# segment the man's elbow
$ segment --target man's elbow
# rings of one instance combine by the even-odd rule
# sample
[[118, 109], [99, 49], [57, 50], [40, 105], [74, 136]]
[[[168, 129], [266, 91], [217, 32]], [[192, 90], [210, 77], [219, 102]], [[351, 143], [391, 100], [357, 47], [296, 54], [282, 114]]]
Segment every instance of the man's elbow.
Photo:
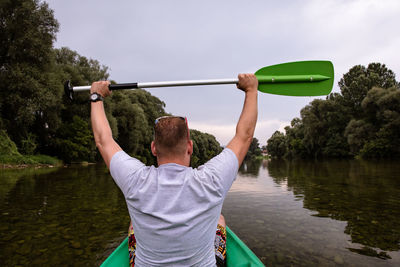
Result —
[[95, 143], [97, 148], [100, 150], [102, 149], [103, 145], [101, 142], [96, 140]]
[[253, 135], [250, 135], [246, 136], [243, 140], [243, 141], [247, 146], [251, 146], [249, 145], [251, 144], [253, 139]]
[[100, 150], [102, 149], [107, 142], [109, 142], [109, 138], [113, 138], [112, 137], [102, 136], [95, 136], [95, 141], [96, 147]]
[[238, 133], [238, 135], [244, 144], [245, 143], [251, 143], [254, 135], [254, 130], [248, 130], [246, 131], [245, 131]]

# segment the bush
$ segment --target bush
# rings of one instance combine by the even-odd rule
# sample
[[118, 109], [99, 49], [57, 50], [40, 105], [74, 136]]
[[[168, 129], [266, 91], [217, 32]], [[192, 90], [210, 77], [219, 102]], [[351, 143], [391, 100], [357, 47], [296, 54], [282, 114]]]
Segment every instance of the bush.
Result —
[[18, 151], [17, 147], [13, 141], [9, 138], [7, 134], [4, 130], [0, 130], [0, 163], [3, 164], [45, 164], [58, 165], [62, 162], [57, 159], [49, 156], [41, 155], [31, 155], [27, 156], [21, 155]]
[[29, 155], [33, 155], [37, 147], [36, 138], [32, 133], [29, 133], [26, 139], [22, 140], [21, 148], [21, 152], [24, 154]]
[[59, 131], [59, 136], [56, 140], [56, 146], [58, 154], [64, 161], [70, 163], [70, 162], [81, 161], [93, 160], [94, 156], [92, 154], [92, 145], [94, 148], [93, 136], [90, 130], [87, 122], [78, 116], [74, 116], [72, 122], [64, 124]]
[[12, 156], [21, 156], [21, 155], [18, 151], [16, 144], [10, 139], [5, 130], [0, 130], [0, 156], [7, 156], [5, 155]]
[[63, 162], [58, 159], [57, 158], [46, 155], [42, 155], [38, 154], [39, 155], [32, 155], [27, 157], [27, 159], [36, 163], [42, 164], [55, 165], [61, 165], [62, 163]]

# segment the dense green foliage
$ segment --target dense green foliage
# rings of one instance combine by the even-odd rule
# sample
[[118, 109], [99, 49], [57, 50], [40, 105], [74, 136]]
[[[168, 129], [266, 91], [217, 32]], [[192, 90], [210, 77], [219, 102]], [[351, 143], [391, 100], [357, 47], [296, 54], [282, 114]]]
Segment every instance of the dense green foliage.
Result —
[[259, 143], [259, 140], [257, 138], [253, 137], [252, 141], [249, 147], [249, 149], [246, 155], [245, 160], [249, 160], [254, 159], [257, 157], [261, 156], [261, 151]]
[[0, 130], [0, 154], [16, 155], [20, 155], [19, 154], [18, 150], [14, 142], [12, 141], [4, 130]]
[[55, 158], [45, 155], [26, 155], [24, 156], [19, 153], [16, 144], [12, 141], [4, 130], [0, 130], [0, 164], [37, 164], [41, 163], [42, 164], [59, 165], [60, 161]]
[[115, 92], [112, 97], [107, 103], [106, 110], [110, 112], [108, 117], [110, 122], [114, 121], [115, 126], [113, 128], [114, 137], [124, 150], [147, 164], [155, 164], [155, 158], [151, 155], [150, 146], [153, 136], [153, 127], [155, 119], [166, 114], [164, 110], [165, 104], [157, 98], [153, 96], [149, 93], [143, 90], [136, 90], [132, 91]]
[[268, 153], [275, 158], [289, 157], [293, 158], [348, 157], [358, 156], [376, 158], [400, 156], [400, 93], [399, 84], [395, 79], [395, 74], [383, 64], [371, 63], [366, 67], [358, 65], [350, 69], [339, 82], [341, 93], [332, 93], [324, 100], [316, 99], [300, 111], [301, 118], [294, 118], [289, 126], [285, 127], [285, 133], [275, 132], [267, 142]]
[[220, 145], [213, 135], [207, 134], [208, 133], [203, 133], [197, 130], [190, 130], [190, 137], [193, 142], [193, 152], [191, 160], [191, 166], [196, 167], [205, 163], [209, 159], [215, 156], [220, 153], [222, 149]]
[[286, 145], [286, 139], [284, 134], [279, 131], [276, 131], [267, 142], [267, 150], [270, 155], [274, 157], [280, 158], [284, 156], [286, 153], [287, 148]]
[[[35, 0], [17, 0], [15, 1], [2, 1], [0, 7], [0, 131], [1, 142], [0, 146], [2, 162], [22, 163], [27, 158], [45, 161], [50, 161], [43, 156], [26, 156], [37, 154], [52, 155], [67, 162], [84, 161], [100, 161], [101, 158], [95, 146], [90, 123], [90, 106], [87, 93], [75, 94], [73, 103], [63, 95], [63, 83], [67, 80], [76, 85], [90, 84], [95, 81], [109, 79], [108, 68], [100, 64], [97, 60], [89, 59], [67, 48], [54, 49], [53, 44], [59, 26], [52, 11], [46, 3]], [[126, 152], [147, 164], [155, 164], [155, 158], [151, 155], [150, 146], [153, 135], [153, 125], [156, 118], [167, 114], [164, 109], [165, 105], [161, 100], [142, 90], [115, 92], [105, 100], [105, 110], [115, 139]], [[195, 147], [192, 165], [197, 166], [222, 150], [213, 136], [196, 131], [192, 135]]]
[[[58, 24], [53, 15], [53, 11], [48, 8], [47, 4], [36, 1], [18, 1], [2, 1], [0, 8], [0, 81], [0, 107], [3, 124], [10, 136], [19, 148], [23, 148], [22, 143], [28, 139], [39, 139], [44, 132], [40, 132], [34, 129], [46, 129], [45, 123], [51, 130], [58, 121], [53, 119], [60, 106], [61, 85], [57, 84], [52, 70], [54, 66], [54, 53], [52, 46], [58, 28]], [[30, 153], [31, 147], [26, 152]]]

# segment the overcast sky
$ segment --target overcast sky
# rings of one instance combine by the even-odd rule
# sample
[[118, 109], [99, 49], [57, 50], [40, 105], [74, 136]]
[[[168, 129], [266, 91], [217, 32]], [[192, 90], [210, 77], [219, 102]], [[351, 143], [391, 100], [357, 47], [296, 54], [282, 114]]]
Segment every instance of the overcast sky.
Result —
[[[243, 72], [254, 72], [263, 67], [286, 62], [304, 60], [331, 60], [335, 68], [335, 80], [334, 91], [338, 91], [337, 82], [353, 65], [366, 65], [372, 62], [384, 63], [397, 74], [397, 81], [400, 75], [400, 1], [359, 0], [315, 1], [310, 0], [254, 1], [190, 1], [146, 1], [52, 0], [48, 2], [61, 26], [54, 46], [59, 47], [66, 46], [84, 56], [98, 60], [110, 68], [110, 78], [119, 82], [144, 82], [170, 80], [233, 78]], [[233, 85], [208, 86], [148, 89], [151, 93], [166, 103], [166, 111], [174, 114], [188, 116], [189, 127], [213, 134], [223, 146], [233, 137], [245, 95]], [[282, 130], [295, 117], [300, 115], [299, 110], [315, 98], [281, 96], [259, 93], [259, 113], [255, 136], [259, 139], [261, 145], [265, 145], [268, 138], [277, 130]]]

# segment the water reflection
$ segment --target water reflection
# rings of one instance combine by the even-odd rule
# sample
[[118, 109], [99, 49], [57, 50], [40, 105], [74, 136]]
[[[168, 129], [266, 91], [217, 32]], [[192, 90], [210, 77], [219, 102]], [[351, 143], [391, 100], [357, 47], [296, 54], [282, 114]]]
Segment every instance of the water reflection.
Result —
[[121, 240], [125, 234], [129, 220], [124, 199], [122, 195], [103, 166], [91, 166], [54, 170], [36, 170], [0, 171], [0, 180], [3, 185], [7, 185], [1, 191], [0, 213], [1, 217], [0, 228], [0, 261], [3, 266], [30, 265], [44, 265], [48, 266], [67, 265], [93, 265], [102, 262], [109, 251], [109, 247], [115, 247]]
[[[395, 162], [333, 161], [326, 162], [303, 161], [294, 162], [276, 161], [247, 162], [241, 168], [238, 176], [227, 196], [223, 206], [223, 212], [228, 224], [267, 266], [400, 266], [399, 242], [400, 238], [400, 166]], [[68, 265], [99, 265], [125, 235], [129, 219], [124, 198], [110, 176], [104, 165], [65, 168], [59, 169], [0, 171], [0, 266], [33, 265], [47, 266]]]
[[400, 192], [399, 165], [395, 163], [356, 161], [336, 161], [322, 162], [300, 161], [295, 162], [279, 161], [271, 161], [268, 165], [268, 173], [277, 184], [287, 183], [287, 187], [298, 197], [303, 198], [303, 204], [305, 208], [316, 212], [313, 216], [330, 218], [348, 222], [344, 232], [351, 236], [351, 241], [362, 245], [362, 248], [348, 248], [350, 251], [364, 255], [386, 259], [390, 258], [386, 251], [398, 251], [400, 247]]
[[243, 161], [243, 162], [239, 169], [239, 174], [251, 176], [249, 177], [258, 177], [261, 164], [264, 161], [261, 159], [256, 159], [254, 160], [247, 160]]

